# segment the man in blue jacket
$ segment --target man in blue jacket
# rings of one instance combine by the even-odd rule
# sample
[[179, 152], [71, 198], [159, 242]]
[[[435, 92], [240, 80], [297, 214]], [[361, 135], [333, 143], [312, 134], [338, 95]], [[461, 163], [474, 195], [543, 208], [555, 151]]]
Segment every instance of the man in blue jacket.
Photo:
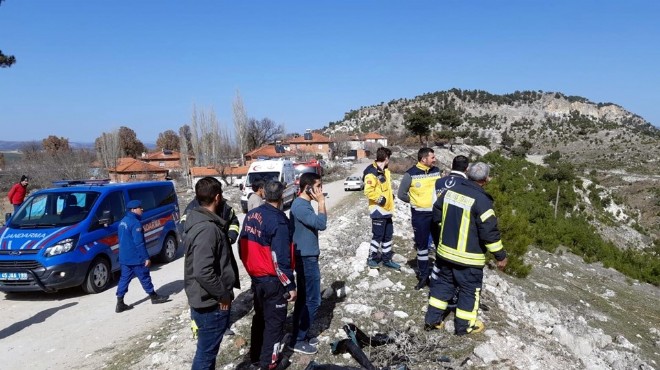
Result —
[[240, 257], [252, 281], [252, 290], [254, 294], [254, 313], [251, 329], [250, 361], [262, 369], [276, 369], [281, 362], [280, 345], [284, 335], [284, 328], [287, 312], [287, 302], [296, 301], [296, 286], [293, 275], [294, 263], [293, 246], [288, 218], [281, 209], [284, 186], [280, 181], [270, 181], [264, 186], [266, 203], [248, 212], [245, 217], [240, 237]]
[[[293, 230], [293, 241], [295, 248], [295, 264], [297, 291], [299, 292], [293, 311], [293, 331], [290, 345], [296, 353], [311, 354], [317, 353], [317, 338], [308, 339], [308, 332], [314, 320], [321, 302], [319, 256], [320, 252], [318, 237], [318, 232], [326, 229], [327, 221], [325, 199], [323, 193], [321, 177], [315, 173], [304, 173], [300, 178], [300, 196], [293, 201], [290, 211], [291, 226]], [[312, 199], [318, 203], [318, 215], [311, 204]]]
[[153, 304], [163, 303], [168, 301], [169, 297], [158, 295], [155, 291], [151, 279], [149, 269], [151, 262], [147, 250], [141, 222], [141, 218], [143, 211], [140, 200], [130, 200], [126, 206], [128, 210], [118, 226], [119, 250], [119, 261], [121, 268], [121, 276], [118, 284], [116, 312], [119, 313], [133, 308], [133, 306], [126, 305], [124, 301], [124, 296], [128, 291], [128, 287], [132, 279], [137, 276], [143, 288], [150, 298]]

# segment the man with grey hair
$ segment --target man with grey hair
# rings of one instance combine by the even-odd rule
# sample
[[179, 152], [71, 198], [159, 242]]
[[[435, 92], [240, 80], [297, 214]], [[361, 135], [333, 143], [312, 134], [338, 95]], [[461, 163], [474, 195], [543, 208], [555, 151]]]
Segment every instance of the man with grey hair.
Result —
[[251, 362], [261, 369], [276, 369], [281, 362], [280, 345], [284, 335], [284, 326], [287, 314], [287, 303], [295, 301], [297, 294], [293, 271], [295, 260], [288, 218], [281, 209], [284, 186], [280, 181], [270, 181], [264, 187], [265, 203], [251, 210], [246, 214], [240, 236], [240, 258], [251, 278], [255, 312], [252, 320], [250, 356]]
[[425, 330], [441, 329], [449, 302], [459, 287], [458, 299], [455, 316], [455, 334], [460, 335], [482, 332], [486, 326], [477, 318], [483, 275], [483, 268], [486, 262], [486, 251], [491, 252], [497, 261], [497, 266], [501, 271], [507, 266], [507, 255], [503, 247], [493, 207], [493, 198], [482, 188], [489, 180], [489, 166], [481, 161], [470, 166], [467, 171], [467, 179], [457, 177], [455, 185], [442, 193], [433, 205], [433, 221], [440, 226], [436, 262], [431, 276], [429, 304], [425, 319]]

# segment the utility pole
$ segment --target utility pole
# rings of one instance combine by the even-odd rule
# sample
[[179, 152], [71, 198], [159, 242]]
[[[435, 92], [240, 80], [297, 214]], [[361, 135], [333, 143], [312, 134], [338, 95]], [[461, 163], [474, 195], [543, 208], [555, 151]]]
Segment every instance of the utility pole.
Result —
[[557, 183], [557, 192], [555, 204], [554, 211], [554, 217], [556, 220], [557, 216], [558, 204], [560, 189], [560, 184], [558, 180]]

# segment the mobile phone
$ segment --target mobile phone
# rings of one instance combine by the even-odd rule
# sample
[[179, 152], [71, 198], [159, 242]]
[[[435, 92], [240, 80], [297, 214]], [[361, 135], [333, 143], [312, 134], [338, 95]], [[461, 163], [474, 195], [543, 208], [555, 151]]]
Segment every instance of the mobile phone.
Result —
[[307, 186], [305, 192], [306, 190], [307, 195], [312, 196], [312, 192], [311, 187]]

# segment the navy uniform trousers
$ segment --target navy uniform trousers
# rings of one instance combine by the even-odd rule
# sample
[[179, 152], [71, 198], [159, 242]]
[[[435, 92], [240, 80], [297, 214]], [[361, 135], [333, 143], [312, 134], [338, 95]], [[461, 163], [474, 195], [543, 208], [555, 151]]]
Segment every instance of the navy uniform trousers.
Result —
[[267, 279], [260, 281], [252, 280], [252, 289], [254, 296], [254, 308], [255, 312], [252, 320], [251, 335], [250, 359], [253, 364], [258, 362], [261, 369], [275, 368], [279, 362], [281, 349], [280, 345], [284, 335], [284, 329], [287, 313], [287, 300], [284, 295], [288, 293], [278, 278], [272, 276], [272, 279]]
[[429, 239], [431, 235], [432, 217], [433, 216], [432, 212], [426, 211], [418, 211], [412, 208], [411, 209], [411, 221], [413, 229], [415, 246], [417, 254], [418, 280], [424, 280], [429, 277]]
[[145, 292], [150, 295], [155, 293], [154, 287], [151, 280], [149, 268], [143, 265], [125, 265], [121, 264], [121, 274], [116, 295], [119, 297], [123, 297], [127, 293], [130, 282], [134, 277], [138, 278]]
[[455, 316], [455, 331], [457, 335], [467, 334], [476, 323], [483, 278], [483, 269], [476, 267], [467, 267], [454, 264], [438, 257], [431, 275], [429, 304], [424, 323], [431, 325], [436, 325], [443, 321], [450, 302], [458, 290], [458, 298]]
[[[393, 256], [392, 242], [393, 234], [393, 223], [392, 218], [372, 218], [372, 237], [369, 255], [369, 259], [379, 262], [386, 262], [391, 261]], [[379, 246], [382, 252], [379, 257]]]

